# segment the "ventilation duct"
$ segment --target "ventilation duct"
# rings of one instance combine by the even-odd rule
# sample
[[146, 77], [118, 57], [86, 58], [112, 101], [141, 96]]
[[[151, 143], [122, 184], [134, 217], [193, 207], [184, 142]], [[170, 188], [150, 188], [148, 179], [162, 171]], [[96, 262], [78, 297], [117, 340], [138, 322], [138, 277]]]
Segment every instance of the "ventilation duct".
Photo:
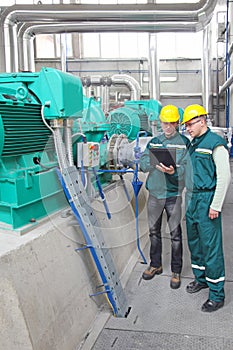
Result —
[[[88, 27], [94, 32], [96, 32], [98, 23], [112, 26], [112, 31], [125, 31], [125, 22], [131, 28], [136, 24], [140, 29], [140, 24], [147, 26], [152, 23], [151, 31], [155, 32], [168, 31], [172, 32], [179, 31], [197, 31], [203, 29], [210, 21], [218, 0], [202, 0], [194, 4], [146, 4], [141, 5], [137, 4], [131, 5], [83, 5], [79, 4], [73, 5], [15, 5], [4, 9], [2, 13], [0, 23], [1, 27], [0, 40], [0, 46], [5, 49], [0, 51], [0, 70], [10, 72], [18, 70], [17, 37], [17, 25], [27, 22], [45, 22], [49, 25], [58, 22], [63, 25], [63, 32], [67, 32], [63, 22], [94, 22]], [[120, 25], [121, 29], [114, 28], [113, 22]], [[145, 27], [143, 31], [148, 31]]]
[[[193, 23], [190, 24], [181, 22], [175, 24], [167, 22], [139, 22], [125, 22], [123, 26], [122, 23], [108, 22], [101, 23], [97, 22], [86, 22], [74, 23], [64, 22], [66, 23], [37, 24], [27, 23], [21, 26], [18, 32], [18, 41], [19, 63], [13, 62], [13, 66], [19, 66], [19, 70], [34, 71], [34, 52], [33, 41], [36, 35], [41, 34], [77, 33], [98, 32], [146, 32], [150, 33], [159, 32], [169, 32], [173, 31], [180, 32], [193, 32], [194, 30]], [[13, 50], [16, 51], [17, 47]]]

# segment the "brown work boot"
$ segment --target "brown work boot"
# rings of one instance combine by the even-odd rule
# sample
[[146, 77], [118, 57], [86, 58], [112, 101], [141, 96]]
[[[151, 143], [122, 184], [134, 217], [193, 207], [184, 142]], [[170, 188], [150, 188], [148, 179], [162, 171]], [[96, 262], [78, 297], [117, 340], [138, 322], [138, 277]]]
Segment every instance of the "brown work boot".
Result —
[[181, 278], [179, 273], [174, 273], [173, 271], [172, 276], [170, 282], [170, 287], [173, 289], [178, 289], [180, 287], [181, 283]]
[[152, 279], [155, 275], [158, 275], [162, 273], [163, 271], [162, 266], [158, 267], [158, 268], [150, 266], [143, 272], [142, 277], [143, 279], [148, 280]]

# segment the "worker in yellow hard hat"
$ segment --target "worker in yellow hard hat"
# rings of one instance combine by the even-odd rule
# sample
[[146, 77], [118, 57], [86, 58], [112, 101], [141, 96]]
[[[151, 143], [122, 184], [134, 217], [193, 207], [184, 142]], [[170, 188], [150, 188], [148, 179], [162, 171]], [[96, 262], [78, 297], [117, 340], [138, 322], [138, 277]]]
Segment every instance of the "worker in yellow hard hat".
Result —
[[185, 108], [182, 123], [192, 138], [187, 159], [185, 180], [186, 188], [186, 223], [189, 249], [191, 254], [191, 263], [195, 280], [190, 283], [186, 288], [188, 293], [195, 293], [204, 288], [209, 288], [209, 298], [202, 306], [202, 311], [207, 312], [212, 312], [217, 310], [223, 306], [225, 297], [224, 290], [225, 271], [224, 270], [224, 258], [222, 244], [221, 210], [230, 180], [230, 174], [229, 155], [226, 141], [220, 136], [214, 133], [208, 128], [206, 120], [207, 113], [204, 107], [196, 103]]
[[201, 116], [206, 117], [207, 115], [207, 113], [204, 107], [200, 105], [196, 104], [194, 104], [185, 108], [184, 115], [183, 113], [183, 118], [181, 124], [183, 124], [191, 120]]
[[173, 105], [167, 105], [162, 108], [159, 116], [163, 132], [159, 135], [152, 138], [147, 145], [145, 150], [140, 159], [140, 169], [144, 172], [149, 173], [147, 178], [146, 185], [149, 195], [147, 205], [150, 242], [150, 263], [147, 269], [143, 273], [142, 278], [146, 280], [151, 280], [154, 276], [163, 273], [162, 260], [162, 248], [161, 227], [163, 213], [165, 209], [170, 230], [171, 242], [171, 268], [172, 276], [170, 282], [170, 286], [173, 290], [179, 288], [181, 283], [182, 257], [182, 234], [180, 222], [181, 218], [181, 206], [182, 198], [181, 196], [184, 185], [183, 179], [178, 176], [177, 169], [174, 164], [172, 165], [154, 161], [154, 154], [160, 154], [157, 151], [169, 150], [176, 153], [176, 162], [177, 166], [184, 155], [189, 144], [189, 140], [185, 136], [180, 134], [177, 129], [180, 117], [179, 112], [177, 107]]
[[177, 107], [173, 105], [168, 105], [166, 106], [165, 106], [161, 109], [159, 117], [160, 121], [166, 123], [178, 123], [180, 118], [179, 111]]

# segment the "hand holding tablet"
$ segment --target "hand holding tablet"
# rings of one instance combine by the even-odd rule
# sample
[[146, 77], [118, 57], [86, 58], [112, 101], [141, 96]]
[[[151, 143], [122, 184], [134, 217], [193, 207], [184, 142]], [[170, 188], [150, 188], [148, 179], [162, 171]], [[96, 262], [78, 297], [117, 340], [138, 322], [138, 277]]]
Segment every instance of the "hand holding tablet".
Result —
[[166, 169], [166, 167], [169, 168], [172, 166], [174, 168], [176, 168], [176, 149], [174, 148], [150, 148], [150, 164], [153, 166], [161, 166], [161, 162]]

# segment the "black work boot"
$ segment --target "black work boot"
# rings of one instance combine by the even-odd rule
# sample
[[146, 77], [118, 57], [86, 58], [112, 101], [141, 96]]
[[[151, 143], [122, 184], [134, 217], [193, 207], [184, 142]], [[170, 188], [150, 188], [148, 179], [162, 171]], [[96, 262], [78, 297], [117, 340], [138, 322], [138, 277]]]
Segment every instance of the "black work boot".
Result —
[[224, 306], [224, 300], [218, 302], [211, 300], [208, 299], [202, 306], [201, 310], [204, 312], [211, 312], [216, 311], [220, 308]]
[[190, 294], [199, 292], [201, 289], [208, 288], [208, 285], [206, 284], [200, 284], [195, 280], [191, 282], [187, 285], [186, 290]]

